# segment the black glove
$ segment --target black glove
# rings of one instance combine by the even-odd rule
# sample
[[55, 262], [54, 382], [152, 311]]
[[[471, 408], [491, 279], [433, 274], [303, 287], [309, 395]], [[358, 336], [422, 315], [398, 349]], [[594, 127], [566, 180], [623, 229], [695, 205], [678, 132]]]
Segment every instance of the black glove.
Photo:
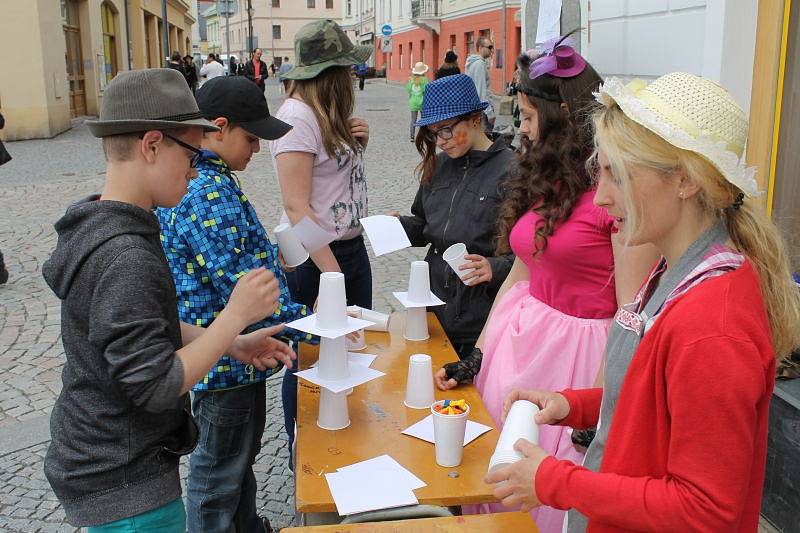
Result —
[[480, 369], [483, 355], [482, 351], [476, 347], [469, 355], [457, 362], [448, 363], [443, 366], [447, 379], [453, 379], [459, 384], [472, 383], [473, 379]]

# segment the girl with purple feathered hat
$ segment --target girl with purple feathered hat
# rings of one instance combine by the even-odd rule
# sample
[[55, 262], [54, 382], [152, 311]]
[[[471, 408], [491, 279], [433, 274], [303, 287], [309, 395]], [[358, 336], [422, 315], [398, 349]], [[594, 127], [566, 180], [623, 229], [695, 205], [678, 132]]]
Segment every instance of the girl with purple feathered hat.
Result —
[[[538, 52], [523, 53], [518, 60], [521, 146], [500, 215], [498, 253], [513, 251], [516, 256], [511, 272], [497, 294], [491, 313], [470, 358], [448, 364], [436, 374], [438, 387], [448, 389], [473, 380], [497, 426], [502, 427], [503, 402], [514, 389], [557, 390], [592, 387], [601, 372], [604, 347], [618, 301], [629, 302], [655, 258], [655, 251], [628, 249], [623, 259], [616, 254], [614, 220], [603, 210], [593, 205], [594, 187], [584, 165], [593, 151], [592, 133], [587, 122], [587, 110], [603, 80], [576, 50], [571, 38], [559, 38], [542, 45]], [[580, 463], [584, 452], [573, 444], [567, 427], [540, 426], [538, 444], [550, 454]], [[565, 512], [543, 506], [531, 512], [541, 533], [561, 532]], [[466, 513], [512, 511], [501, 503], [464, 507]]]

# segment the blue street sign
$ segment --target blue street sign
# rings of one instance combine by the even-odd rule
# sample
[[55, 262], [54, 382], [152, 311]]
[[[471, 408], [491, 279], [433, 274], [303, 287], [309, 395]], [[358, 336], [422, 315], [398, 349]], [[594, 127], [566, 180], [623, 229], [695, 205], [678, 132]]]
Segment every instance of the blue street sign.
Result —
[[384, 24], [381, 28], [381, 32], [384, 36], [388, 37], [392, 35], [392, 26], [389, 24]]

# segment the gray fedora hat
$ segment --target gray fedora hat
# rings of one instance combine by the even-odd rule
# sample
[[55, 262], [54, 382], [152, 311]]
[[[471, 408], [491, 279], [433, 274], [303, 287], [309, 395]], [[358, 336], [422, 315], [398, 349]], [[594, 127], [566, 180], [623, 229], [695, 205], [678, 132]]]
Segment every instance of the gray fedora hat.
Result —
[[164, 68], [124, 71], [115, 77], [105, 89], [99, 119], [86, 122], [91, 133], [96, 137], [101, 137], [154, 130], [174, 129], [195, 126], [203, 127], [204, 131], [219, 131], [216, 126], [204, 118], [199, 110], [195, 99], [184, 78], [177, 70]]

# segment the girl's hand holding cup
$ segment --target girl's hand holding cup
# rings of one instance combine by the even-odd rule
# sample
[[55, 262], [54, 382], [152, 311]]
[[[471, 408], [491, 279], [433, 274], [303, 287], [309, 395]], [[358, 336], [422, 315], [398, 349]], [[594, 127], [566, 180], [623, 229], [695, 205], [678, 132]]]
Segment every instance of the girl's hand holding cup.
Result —
[[565, 396], [559, 393], [536, 390], [513, 390], [504, 401], [503, 410], [502, 421], [505, 422], [506, 417], [514, 402], [518, 400], [527, 400], [537, 405], [540, 409], [538, 413], [534, 416], [534, 423], [541, 425], [550, 425], [559, 423], [569, 415], [570, 410], [570, 406]]

